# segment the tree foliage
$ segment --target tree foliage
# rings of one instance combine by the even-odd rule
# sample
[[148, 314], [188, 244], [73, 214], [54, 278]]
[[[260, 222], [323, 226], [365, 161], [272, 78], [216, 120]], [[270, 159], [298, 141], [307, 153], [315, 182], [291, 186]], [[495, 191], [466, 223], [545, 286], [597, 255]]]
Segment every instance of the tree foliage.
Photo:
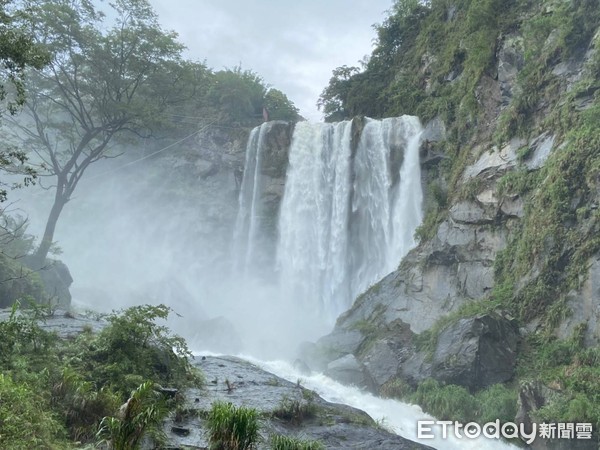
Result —
[[[181, 53], [184, 47], [178, 42], [176, 34], [162, 29], [155, 14], [147, 0], [118, 0], [110, 4], [111, 10], [107, 17], [97, 9], [92, 0], [22, 0], [23, 10], [21, 25], [39, 41], [52, 58], [46, 67], [36, 66], [29, 73], [26, 108], [19, 118], [12, 121], [15, 139], [34, 154], [40, 176], [52, 177], [55, 196], [40, 245], [37, 249], [34, 266], [42, 267], [52, 243], [57, 222], [64, 208], [90, 165], [102, 159], [119, 156], [115, 148], [119, 140], [182, 133], [190, 130], [188, 118], [195, 117], [194, 132], [201, 118], [208, 118], [209, 123], [243, 126], [253, 126], [261, 122], [263, 107], [272, 106], [275, 117], [297, 120], [297, 111], [285, 95], [276, 90], [270, 93], [262, 79], [252, 71], [236, 68], [213, 72], [202, 63], [183, 60]], [[17, 160], [21, 154], [6, 153], [7, 161]]]
[[335, 69], [334, 70], [328, 86], [323, 91], [317, 103], [318, 107], [323, 110], [327, 120], [332, 121], [337, 121], [342, 120], [351, 116], [351, 112], [348, 110], [347, 105], [352, 87], [353, 77], [359, 73], [359, 68], [355, 67], [349, 67], [344, 65]]
[[220, 115], [220, 119], [230, 123], [242, 123], [248, 120], [255, 121], [257, 117], [262, 117], [263, 100], [266, 93], [266, 88], [261, 77], [249, 70], [243, 70], [239, 66], [233, 69], [223, 70], [215, 73], [208, 94], [213, 104], [219, 105]]
[[[20, 25], [19, 13], [12, 10], [11, 0], [0, 0], [0, 118], [7, 113], [15, 115], [25, 101], [25, 73], [27, 68], [32, 67], [40, 69], [49, 61], [49, 54], [41, 47], [36, 44], [33, 36]], [[32, 167], [26, 165], [27, 156], [22, 150], [4, 143], [0, 148], [0, 171], [13, 174], [25, 175], [21, 182], [7, 182], [0, 179], [0, 203], [6, 201], [8, 189], [31, 184], [35, 178], [36, 174]]]
[[127, 132], [143, 135], [149, 135], [153, 121], [159, 116], [169, 96], [154, 95], [167, 72], [176, 80], [181, 65], [172, 63], [180, 61], [182, 45], [177, 42], [175, 34], [163, 31], [158, 24], [156, 16], [146, 0], [119, 0], [111, 4], [116, 19], [108, 29], [103, 14], [97, 11], [91, 1], [59, 0], [52, 2], [37, 0], [27, 0], [25, 4], [29, 13], [31, 31], [53, 56], [48, 66], [31, 72], [31, 79], [24, 117], [12, 122], [20, 126], [19, 134], [24, 144], [36, 154], [41, 169], [53, 177], [56, 184], [54, 202], [37, 255], [38, 265], [42, 265], [51, 245], [57, 220], [64, 206], [69, 200], [87, 168], [96, 161], [111, 156], [111, 145], [117, 136]]
[[[377, 117], [382, 117], [407, 113], [429, 118], [439, 114], [450, 119], [456, 113], [473, 114], [475, 100], [473, 88], [494, 60], [496, 40], [507, 23], [512, 23], [507, 12], [514, 9], [515, 1], [499, 2], [491, 0], [479, 1], [467, 0], [456, 2], [445, 0], [420, 1], [416, 0], [397, 0], [383, 23], [376, 26], [377, 41], [371, 56], [362, 69], [356, 68], [348, 74], [345, 66], [336, 69], [328, 87], [324, 90], [319, 102], [325, 113], [327, 120], [337, 120], [362, 114]], [[450, 82], [458, 78], [459, 82], [451, 86]]]
[[50, 55], [41, 46], [37, 45], [33, 35], [26, 30], [22, 25], [24, 17], [19, 12], [14, 10], [11, 0], [0, 0], [0, 65], [1, 69], [0, 84], [0, 101], [4, 103], [0, 111], [2, 113], [7, 110], [10, 114], [15, 114], [25, 101], [25, 70], [30, 67], [39, 69], [46, 65]]
[[274, 120], [297, 121], [301, 119], [299, 111], [283, 92], [274, 88], [270, 88], [265, 94], [263, 103], [268, 112], [270, 120]]

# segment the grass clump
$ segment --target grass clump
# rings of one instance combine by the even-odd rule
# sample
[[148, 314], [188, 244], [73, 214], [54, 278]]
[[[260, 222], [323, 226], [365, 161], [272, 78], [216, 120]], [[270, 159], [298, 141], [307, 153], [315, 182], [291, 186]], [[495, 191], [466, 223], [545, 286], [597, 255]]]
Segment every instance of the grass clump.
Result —
[[[312, 394], [305, 394], [302, 399], [298, 398], [292, 398], [285, 396], [282, 398], [277, 408], [273, 412], [273, 416], [277, 418], [297, 425], [308, 419], [313, 418], [317, 415], [318, 408], [316, 404], [314, 404]], [[311, 391], [303, 391], [307, 393]]]
[[272, 435], [270, 439], [270, 450], [324, 450], [325, 447], [320, 441], [304, 440], [298, 438], [282, 435]]
[[214, 402], [208, 416], [208, 422], [210, 450], [243, 450], [255, 448], [259, 437], [259, 429], [258, 412], [254, 409], [242, 407], [235, 407], [232, 403]]
[[482, 424], [494, 421], [498, 419], [502, 422], [513, 422], [517, 411], [517, 391], [502, 384], [496, 384], [474, 394], [469, 393], [464, 387], [455, 385], [443, 385], [433, 379], [428, 379], [419, 384], [414, 393], [403, 398], [418, 404], [427, 412], [442, 420], [454, 420], [464, 423], [473, 421]]
[[549, 403], [534, 414], [542, 420], [560, 422], [570, 422], [593, 423], [595, 431], [600, 429], [600, 386], [597, 381], [600, 377], [600, 347], [586, 348], [583, 344], [585, 332], [585, 325], [576, 328], [570, 338], [562, 340], [541, 335], [532, 335], [526, 340], [519, 364], [519, 376], [523, 379], [535, 379], [541, 381], [544, 385], [553, 387], [559, 394], [550, 399]]
[[419, 384], [415, 393], [411, 396], [411, 400], [420, 405], [427, 412], [442, 420], [457, 420], [466, 423], [474, 419], [473, 415], [477, 408], [477, 403], [475, 399], [464, 387], [453, 385], [440, 385], [436, 380], [428, 379]]

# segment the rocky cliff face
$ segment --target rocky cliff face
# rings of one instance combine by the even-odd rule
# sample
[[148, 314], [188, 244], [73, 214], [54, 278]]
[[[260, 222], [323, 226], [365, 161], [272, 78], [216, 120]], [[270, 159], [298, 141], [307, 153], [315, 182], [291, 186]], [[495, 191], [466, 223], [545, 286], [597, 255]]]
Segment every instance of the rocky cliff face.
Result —
[[[215, 186], [208, 195], [201, 198], [215, 198], [214, 207], [215, 211], [223, 215], [221, 222], [228, 232], [227, 239], [231, 238], [238, 208], [238, 197], [243, 176], [246, 159], [246, 148], [251, 130], [243, 128], [233, 129], [210, 128], [199, 136], [196, 147], [190, 157], [190, 161], [193, 165], [192, 172], [204, 179], [207, 186]], [[262, 179], [261, 203], [264, 209], [265, 223], [261, 224], [263, 230], [270, 238], [271, 242], [275, 241], [278, 212], [283, 194], [289, 153], [294, 126], [292, 122], [272, 121], [265, 124], [264, 140], [262, 144], [262, 162], [259, 173]], [[223, 199], [223, 192], [227, 193]]]
[[[467, 387], [472, 392], [497, 383], [514, 380], [518, 356], [532, 339], [572, 339], [576, 334], [582, 345], [595, 348], [600, 343], [600, 262], [597, 243], [600, 172], [589, 168], [597, 164], [598, 142], [589, 140], [579, 148], [576, 134], [560, 129], [545, 116], [556, 113], [559, 106], [567, 104], [571, 115], [590, 110], [597, 101], [598, 82], [594, 71], [599, 35], [566, 59], [557, 57], [547, 62], [553, 90], [538, 87], [542, 93], [526, 119], [529, 126], [524, 133], [506, 133], [498, 140], [498, 129], [526, 94], [521, 72], [525, 65], [524, 28], [512, 31], [498, 40], [494, 70], [480, 79], [476, 93], [481, 111], [480, 128], [468, 144], [469, 153], [454, 184], [439, 175], [446, 156], [437, 149], [446, 137], [446, 126], [438, 119], [430, 124], [423, 136], [422, 161], [424, 184], [428, 190], [427, 208], [436, 203], [439, 219], [433, 224], [427, 223], [419, 246], [406, 256], [399, 268], [358, 297], [351, 308], [339, 318], [333, 331], [315, 344], [306, 344], [300, 351], [301, 357], [315, 370], [324, 370], [334, 378], [379, 392], [397, 381], [414, 386], [426, 378]], [[543, 222], [551, 209], [560, 208], [565, 212], [561, 223]], [[551, 400], [546, 399], [538, 405], [521, 406], [521, 422]], [[570, 152], [573, 159], [589, 153], [574, 173], [563, 152]], [[556, 42], [558, 31], [550, 34], [543, 47], [550, 48]], [[560, 382], [559, 397], [573, 395]], [[528, 264], [518, 266], [522, 254], [528, 254]], [[559, 448], [539, 441], [536, 448]], [[563, 184], [572, 186], [557, 194]], [[569, 236], [562, 243], [559, 236]]]
[[[463, 173], [464, 184], [473, 183], [479, 188], [472, 198], [461, 200], [449, 205], [447, 218], [439, 225], [433, 238], [424, 242], [405, 257], [399, 269], [386, 277], [358, 298], [350, 310], [340, 317], [333, 332], [319, 341], [317, 351], [334, 359], [354, 355], [358, 363], [357, 370], [362, 380], [364, 371], [371, 385], [378, 389], [401, 374], [413, 382], [432, 376], [447, 381], [451, 380], [474, 388], [510, 379], [515, 362], [517, 339], [517, 331], [509, 318], [493, 314], [477, 317], [445, 332], [441, 337], [432, 362], [425, 364], [425, 354], [415, 353], [413, 337], [430, 329], [439, 319], [452, 313], [468, 302], [485, 297], [494, 285], [494, 261], [498, 252], [506, 247], [508, 235], [515, 222], [524, 214], [522, 201], [518, 198], [498, 200], [495, 195], [496, 185], [501, 176], [516, 166], [517, 141], [503, 148], [485, 152]], [[474, 360], [474, 355], [464, 356], [469, 352], [476, 353], [483, 350], [485, 346], [490, 360]], [[454, 371], [446, 364], [448, 360], [461, 356], [469, 361], [456, 362]], [[319, 369], [327, 368], [326, 361], [315, 362]], [[431, 155], [423, 154], [423, 161], [431, 161]], [[490, 373], [490, 377], [480, 376], [483, 372]], [[462, 376], [469, 371], [473, 376]], [[491, 375], [497, 369], [499, 373]]]

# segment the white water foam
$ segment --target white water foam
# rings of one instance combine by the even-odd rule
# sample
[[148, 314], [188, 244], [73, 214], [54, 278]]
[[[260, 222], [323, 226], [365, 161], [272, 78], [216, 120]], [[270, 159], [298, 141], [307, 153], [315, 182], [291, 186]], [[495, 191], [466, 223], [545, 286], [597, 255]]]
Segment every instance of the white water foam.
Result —
[[[515, 450], [519, 448], [499, 439], [489, 439], [482, 436], [476, 439], [458, 438], [450, 430], [446, 439], [441, 438], [441, 432], [433, 439], [417, 439], [417, 420], [437, 420], [431, 416], [423, 412], [419, 406], [413, 405], [390, 399], [384, 399], [365, 392], [355, 387], [343, 385], [322, 374], [318, 373], [307, 376], [300, 373], [290, 364], [284, 361], [262, 361], [247, 355], [240, 355], [239, 357], [247, 360], [269, 372], [287, 380], [293, 382], [301, 381], [302, 386], [313, 390], [323, 398], [330, 402], [345, 404], [365, 411], [374, 419], [393, 432], [407, 439], [441, 450]], [[441, 431], [435, 428], [435, 432]]]
[[[340, 314], [350, 307], [353, 300], [370, 286], [397, 268], [402, 258], [415, 244], [413, 234], [422, 219], [421, 205], [422, 199], [419, 153], [421, 126], [418, 118], [409, 116], [381, 120], [365, 119], [358, 143], [354, 141], [358, 125], [350, 121], [330, 124], [301, 122], [296, 125], [289, 154], [289, 162], [279, 220], [275, 279], [279, 280], [282, 299], [302, 309], [316, 320], [326, 320], [329, 327]], [[236, 257], [247, 274], [257, 262], [254, 248], [259, 248], [256, 216], [260, 214], [262, 136], [265, 125], [252, 131], [247, 150], [246, 169], [241, 188], [235, 244]]]

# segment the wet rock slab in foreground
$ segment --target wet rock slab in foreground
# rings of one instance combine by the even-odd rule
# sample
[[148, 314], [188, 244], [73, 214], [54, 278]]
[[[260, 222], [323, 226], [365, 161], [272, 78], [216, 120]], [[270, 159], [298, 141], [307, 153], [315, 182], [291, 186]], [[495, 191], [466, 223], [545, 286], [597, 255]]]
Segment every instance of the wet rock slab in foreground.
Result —
[[[212, 403], [219, 400], [258, 409], [262, 419], [260, 429], [262, 441], [257, 448], [267, 449], [269, 435], [276, 433], [295, 436], [304, 439], [321, 441], [327, 449], [376, 449], [413, 450], [430, 449], [430, 447], [415, 443], [382, 429], [364, 412], [348, 406], [326, 402], [314, 392], [269, 373], [246, 361], [232, 357], [196, 357], [195, 363], [205, 374], [207, 383], [205, 389], [193, 389], [186, 392], [185, 409], [167, 423], [168, 449], [184, 448], [204, 449], [208, 448], [205, 413], [210, 410]], [[278, 418], [275, 413], [282, 410], [282, 402], [299, 406], [305, 413], [290, 417], [280, 413]]]

